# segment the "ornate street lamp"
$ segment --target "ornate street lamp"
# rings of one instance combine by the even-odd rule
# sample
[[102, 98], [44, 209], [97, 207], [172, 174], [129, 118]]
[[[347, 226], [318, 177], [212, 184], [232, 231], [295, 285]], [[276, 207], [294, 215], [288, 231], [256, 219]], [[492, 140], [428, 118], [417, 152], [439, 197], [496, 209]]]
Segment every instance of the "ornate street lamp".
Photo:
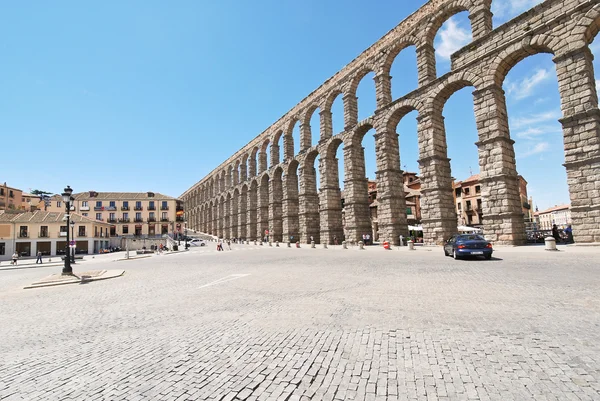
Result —
[[[74, 220], [72, 220], [70, 221], [71, 233], [71, 238], [74, 242], [75, 241], [74, 230], [75, 224]], [[75, 247], [74, 247], [70, 250], [71, 264], [75, 264]]]
[[71, 265], [70, 250], [69, 246], [70, 240], [69, 234], [70, 218], [70, 213], [71, 197], [73, 190], [68, 185], [62, 194], [62, 198], [64, 203], [65, 203], [67, 231], [66, 239], [65, 260], [64, 266], [62, 272], [63, 275], [72, 275], [73, 273]]

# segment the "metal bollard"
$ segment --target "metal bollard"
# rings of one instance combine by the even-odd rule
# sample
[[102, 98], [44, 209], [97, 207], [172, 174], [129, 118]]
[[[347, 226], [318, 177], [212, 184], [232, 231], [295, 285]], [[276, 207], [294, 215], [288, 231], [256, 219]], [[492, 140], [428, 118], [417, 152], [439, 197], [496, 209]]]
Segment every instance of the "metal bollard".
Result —
[[359, 241], [358, 243], [359, 247], [359, 250], [364, 250], [364, 245], [363, 241]]
[[315, 242], [313, 241], [311, 241], [311, 248], [317, 248], [315, 246]]
[[276, 241], [276, 247], [279, 247], [279, 241]]
[[346, 241], [342, 241], [342, 248], [344, 249], [348, 249], [347, 246], [347, 245]]
[[290, 248], [291, 246], [291, 242], [289, 241], [287, 241], [287, 247]]
[[556, 242], [555, 238], [551, 237], [546, 237], [545, 240], [545, 250], [548, 251], [557, 251]]
[[409, 240], [408, 243], [408, 249], [411, 250], [415, 250], [414, 247], [414, 242], [411, 240]]
[[326, 241], [325, 243], [324, 241], [323, 246], [324, 249], [328, 249], [328, 245]]

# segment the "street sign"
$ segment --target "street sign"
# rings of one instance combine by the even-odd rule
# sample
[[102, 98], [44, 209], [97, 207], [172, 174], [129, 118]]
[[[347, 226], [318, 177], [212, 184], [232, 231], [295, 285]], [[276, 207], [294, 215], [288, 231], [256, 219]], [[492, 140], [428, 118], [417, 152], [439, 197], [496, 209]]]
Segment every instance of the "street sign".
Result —
[[69, 246], [70, 246], [72, 247], [76, 245], [76, 241], [74, 240], [72, 240], [69, 242]]

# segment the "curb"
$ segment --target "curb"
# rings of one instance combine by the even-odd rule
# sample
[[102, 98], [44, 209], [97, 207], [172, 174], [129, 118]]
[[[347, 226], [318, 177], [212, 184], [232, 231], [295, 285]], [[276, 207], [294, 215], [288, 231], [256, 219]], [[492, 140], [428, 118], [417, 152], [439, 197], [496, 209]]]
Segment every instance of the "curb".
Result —
[[86, 276], [82, 275], [80, 279], [78, 276], [72, 276], [75, 278], [73, 280], [57, 282], [52, 282], [46, 283], [42, 282], [38, 283], [39, 284], [34, 283], [28, 286], [23, 287], [23, 289], [30, 289], [47, 287], [68, 285], [69, 284], [83, 284], [95, 281], [105, 280], [119, 277], [124, 276], [125, 270], [107, 270], [103, 275], [98, 277], [94, 277], [84, 278]]

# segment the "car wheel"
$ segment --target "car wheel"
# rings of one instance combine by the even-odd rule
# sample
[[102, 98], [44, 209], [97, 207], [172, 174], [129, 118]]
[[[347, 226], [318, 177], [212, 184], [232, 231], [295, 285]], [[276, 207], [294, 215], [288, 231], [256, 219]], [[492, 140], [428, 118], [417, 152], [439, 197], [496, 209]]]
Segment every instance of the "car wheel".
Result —
[[456, 250], [453, 250], [453, 255], [452, 255], [455, 260], [461, 259], [460, 258], [457, 253]]
[[485, 255], [485, 259], [488, 260], [490, 260], [492, 256], [491, 254], [487, 254], [489, 255]]
[[444, 250], [444, 254], [446, 257], [449, 256], [449, 255], [445, 247], [442, 249]]
[[205, 246], [205, 244], [203, 243], [201, 243], [200, 246]]

